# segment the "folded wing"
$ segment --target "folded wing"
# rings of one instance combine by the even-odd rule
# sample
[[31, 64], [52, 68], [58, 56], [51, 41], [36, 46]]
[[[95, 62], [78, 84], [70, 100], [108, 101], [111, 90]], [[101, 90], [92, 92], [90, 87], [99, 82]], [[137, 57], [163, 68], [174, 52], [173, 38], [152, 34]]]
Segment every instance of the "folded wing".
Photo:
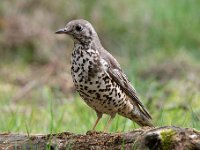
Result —
[[101, 53], [102, 58], [100, 59], [104, 59], [107, 63], [108, 65], [108, 69], [105, 70], [105, 71], [111, 79], [112, 80], [116, 82], [122, 89], [126, 94], [138, 108], [147, 118], [152, 119], [150, 115], [143, 105], [140, 100], [137, 96], [136, 94], [136, 90], [135, 90], [126, 76], [121, 69], [119, 64], [116, 60], [110, 53], [105, 50], [104, 49]]

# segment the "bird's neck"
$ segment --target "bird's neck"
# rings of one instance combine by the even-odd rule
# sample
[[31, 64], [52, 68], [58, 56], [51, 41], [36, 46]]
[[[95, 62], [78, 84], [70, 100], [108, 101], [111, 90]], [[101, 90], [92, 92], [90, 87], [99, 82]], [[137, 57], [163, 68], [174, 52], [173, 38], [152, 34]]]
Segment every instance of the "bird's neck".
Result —
[[80, 46], [85, 49], [89, 49], [91, 45], [92, 41], [90, 40], [83, 40], [85, 41], [77, 40], [75, 38], [74, 43], [75, 48], [76, 46]]
[[80, 46], [84, 49], [86, 50], [89, 49], [94, 49], [95, 46], [95, 50], [98, 46], [99, 48], [101, 45], [99, 38], [98, 37], [93, 39], [84, 40], [84, 42], [83, 42], [79, 40], [74, 40], [74, 47]]

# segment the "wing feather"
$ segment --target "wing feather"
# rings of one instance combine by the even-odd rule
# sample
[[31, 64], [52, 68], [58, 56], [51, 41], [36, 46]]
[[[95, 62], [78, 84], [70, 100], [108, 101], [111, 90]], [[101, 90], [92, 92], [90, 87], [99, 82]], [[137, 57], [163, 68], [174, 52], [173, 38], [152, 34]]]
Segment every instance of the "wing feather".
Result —
[[119, 64], [113, 56], [108, 52], [104, 50], [101, 54], [103, 60], [107, 62], [108, 66], [108, 69], [106, 70], [104, 69], [106, 73], [107, 74], [108, 74], [111, 79], [112, 80], [116, 82], [123, 90], [132, 101], [138, 108], [147, 118], [152, 119], [152, 118], [149, 113], [145, 108], [143, 104], [142, 104], [140, 100], [137, 96], [136, 94], [136, 90], [135, 90], [126, 76], [121, 69]]

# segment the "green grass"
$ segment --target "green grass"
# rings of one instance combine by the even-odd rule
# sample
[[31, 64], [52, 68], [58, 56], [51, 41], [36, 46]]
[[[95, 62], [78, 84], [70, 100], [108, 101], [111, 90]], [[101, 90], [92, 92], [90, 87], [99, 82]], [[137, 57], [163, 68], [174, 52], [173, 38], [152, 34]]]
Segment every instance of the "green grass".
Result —
[[[58, 104], [55, 97], [52, 94], [48, 88], [43, 90], [45, 97], [46, 103], [42, 106], [38, 104], [33, 105], [32, 103], [28, 104], [14, 104], [10, 101], [11, 102], [5, 104], [1, 104], [1, 114], [3, 114], [1, 117], [1, 124], [0, 126], [1, 132], [19, 132], [36, 133], [40, 132], [45, 133], [51, 133], [65, 131], [69, 131], [79, 133], [83, 133], [91, 129], [96, 118], [95, 112], [92, 111], [83, 101], [78, 98], [78, 95], [75, 99], [71, 100], [64, 100], [62, 103], [64, 104]], [[128, 130], [126, 129], [134, 126], [130, 121], [126, 121], [126, 119], [117, 116], [114, 122], [111, 127], [111, 131], [117, 131]], [[97, 128], [99, 130], [103, 130], [104, 126], [107, 121], [107, 119], [103, 117]], [[123, 123], [128, 122], [125, 124]]]
[[[18, 44], [9, 32], [3, 32], [4, 28], [0, 19], [0, 38], [0, 123], [0, 132], [23, 132], [28, 134], [35, 133], [50, 133], [66, 131], [78, 133], [84, 133], [91, 129], [96, 119], [96, 115], [94, 111], [89, 108], [77, 94], [71, 93], [62, 93], [59, 84], [54, 87], [50, 86], [48, 83], [33, 90], [28, 95], [17, 101], [11, 99], [22, 86], [23, 82], [19, 84], [18, 82], [30, 80], [28, 76], [39, 76], [34, 72], [36, 68], [42, 68], [42, 64], [56, 58], [63, 63], [68, 63], [68, 56], [71, 52], [72, 40], [55, 39], [54, 30], [58, 28], [67, 21], [76, 18], [83, 18], [92, 22], [98, 32], [103, 44], [118, 60], [139, 94], [143, 102], [153, 116], [153, 123], [157, 126], [174, 125], [184, 127], [191, 127], [200, 130], [200, 92], [200, 68], [200, 44], [199, 27], [200, 1], [196, 0], [171, 0], [161, 1], [157, 0], [139, 1], [128, 0], [124, 1], [103, 0], [99, 1], [87, 0], [83, 1], [61, 0], [54, 2], [44, 0], [37, 4], [33, 1], [27, 2], [28, 3], [22, 11], [16, 7], [12, 7], [15, 16], [21, 24], [16, 25], [18, 31], [23, 23], [24, 18], [30, 18], [35, 21], [25, 21], [25, 23], [31, 23], [21, 27], [27, 27], [33, 28], [33, 33], [37, 37], [23, 36], [24, 32], [21, 33]], [[109, 129], [110, 132], [125, 131], [129, 131], [139, 127], [134, 122], [117, 115], [113, 121]], [[12, 14], [6, 6], [10, 6], [9, 2], [1, 2], [0, 15], [6, 17]], [[104, 116], [99, 123], [97, 127], [97, 131], [102, 131], [109, 117]], [[38, 28], [46, 27], [44, 32], [38, 33]], [[37, 15], [41, 11], [45, 16]], [[15, 1], [18, 5], [12, 4], [14, 6], [19, 6], [19, 2]], [[32, 5], [30, 9], [25, 8]], [[57, 80], [61, 76], [56, 76]], [[4, 31], [10, 31], [9, 28]], [[30, 31], [28, 28], [24, 31]], [[11, 38], [8, 40], [4, 37]]]
[[[57, 132], [68, 131], [78, 133], [84, 133], [92, 128], [94, 122], [96, 118], [95, 112], [93, 111], [84, 104], [83, 101], [76, 97], [72, 102], [67, 100], [61, 105], [54, 102], [49, 98], [46, 106], [42, 106], [36, 105], [38, 106], [28, 105], [30, 106], [24, 105], [22, 106], [19, 104], [16, 105], [17, 108], [12, 108], [12, 103], [5, 105], [1, 105], [1, 114], [3, 114], [1, 117], [1, 124], [0, 126], [1, 132], [15, 132], [36, 133], [53, 133]], [[194, 112], [192, 108], [186, 111], [178, 108], [175, 108], [171, 110], [167, 110], [163, 108], [151, 110], [151, 107], [150, 110], [153, 115], [153, 120], [154, 124], [158, 126], [173, 125], [185, 127], [192, 127], [198, 129], [200, 129], [199, 119], [197, 113]], [[135, 123], [129, 120], [119, 116], [116, 116], [110, 127], [109, 132], [125, 131], [129, 131], [139, 127]], [[108, 117], [104, 117], [99, 123], [96, 130], [102, 131], [107, 121]], [[4, 109], [8, 106], [7, 110]], [[11, 105], [10, 107], [7, 105]]]
[[[12, 101], [12, 96], [16, 91], [16, 87], [8, 83], [6, 85], [2, 79], [0, 90], [1, 90], [0, 95], [1, 102], [0, 109], [1, 117], [0, 132], [24, 132], [28, 134], [33, 133], [51, 133], [67, 131], [78, 133], [84, 133], [92, 128], [96, 118], [95, 112], [85, 104], [78, 94], [67, 100], [64, 95], [58, 90], [53, 89], [46, 85], [34, 90], [32, 98], [26, 97], [18, 101]], [[153, 116], [153, 122], [156, 126], [175, 125], [175, 126], [190, 127], [200, 129], [199, 112], [200, 114], [199, 103], [200, 95], [198, 91], [199, 85], [196, 80], [186, 79], [187, 75], [191, 73], [186, 71], [185, 74], [180, 73], [177, 78], [165, 79], [170, 77], [163, 76], [163, 79], [155, 79], [152, 77], [159, 75], [157, 72], [148, 73], [148, 77], [143, 77], [142, 73], [145, 74], [146, 69], [155, 69], [155, 62], [151, 61], [152, 56], [145, 56], [146, 62], [143, 62], [144, 65], [149, 67], [137, 67], [137, 64], [132, 63], [134, 67], [131, 70], [127, 71], [131, 80], [136, 88], [143, 102]], [[129, 131], [139, 127], [135, 123], [127, 119], [117, 115], [113, 121], [109, 129], [110, 132]], [[171, 64], [168, 66], [179, 64], [179, 59], [193, 67], [193, 71], [195, 72], [196, 61], [192, 61], [190, 56], [182, 58], [182, 54], [177, 54], [172, 60]], [[101, 120], [96, 128], [98, 131], [102, 131], [109, 117], [105, 115]], [[159, 63], [159, 58], [165, 56], [153, 54]], [[25, 68], [21, 66], [21, 72], [26, 72]]]

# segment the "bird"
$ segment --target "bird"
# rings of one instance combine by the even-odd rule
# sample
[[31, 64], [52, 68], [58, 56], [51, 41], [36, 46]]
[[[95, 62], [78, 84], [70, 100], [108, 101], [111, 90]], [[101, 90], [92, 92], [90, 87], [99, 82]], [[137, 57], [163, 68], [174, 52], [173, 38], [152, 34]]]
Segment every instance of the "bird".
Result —
[[110, 117], [107, 123], [104, 128], [106, 132], [116, 114], [118, 114], [131, 120], [135, 122], [140, 126], [146, 126], [153, 127], [152, 118], [151, 116], [137, 95], [137, 93], [133, 86], [121, 68], [119, 63], [117, 61], [102, 45], [97, 33], [92, 25], [89, 21], [82, 19], [70, 20], [65, 27], [60, 29], [55, 32], [57, 34], [66, 34], [73, 38], [74, 46], [71, 57], [71, 73], [74, 85], [80, 96], [85, 102], [85, 103], [95, 111], [97, 115], [97, 118], [93, 126], [92, 130], [95, 130], [96, 127], [103, 114], [109, 115]]

